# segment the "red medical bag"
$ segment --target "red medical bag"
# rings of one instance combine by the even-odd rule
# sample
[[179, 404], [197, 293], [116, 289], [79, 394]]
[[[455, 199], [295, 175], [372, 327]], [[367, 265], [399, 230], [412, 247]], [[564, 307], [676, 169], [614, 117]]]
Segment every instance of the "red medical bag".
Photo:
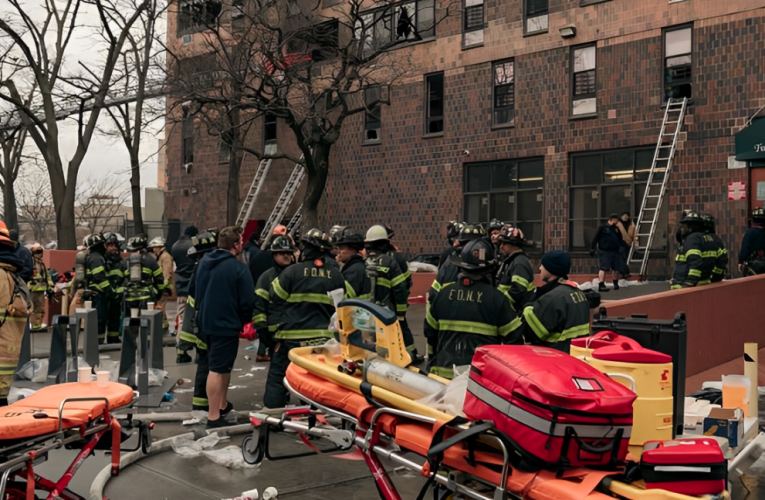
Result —
[[627, 455], [633, 420], [632, 404], [636, 397], [633, 392], [582, 361], [560, 351], [540, 346], [486, 346], [477, 349], [472, 362], [464, 408], [464, 413], [472, 420], [492, 420], [496, 428], [514, 441], [525, 453], [530, 461], [541, 466], [613, 466], [623, 461]]
[[680, 494], [696, 496], [718, 494], [725, 490], [727, 478], [727, 463], [717, 441], [711, 438], [694, 438], [668, 441], [655, 441], [645, 443], [642, 454], [640, 468], [647, 489], [661, 489]]

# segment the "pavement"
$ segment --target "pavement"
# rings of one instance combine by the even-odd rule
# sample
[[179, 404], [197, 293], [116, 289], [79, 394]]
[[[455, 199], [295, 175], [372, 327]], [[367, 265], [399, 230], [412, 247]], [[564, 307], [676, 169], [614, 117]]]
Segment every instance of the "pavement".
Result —
[[[368, 499], [379, 498], [372, 476], [360, 456], [353, 453], [341, 456], [317, 455], [287, 460], [265, 461], [255, 468], [234, 469], [215, 464], [205, 457], [185, 458], [170, 450], [144, 459], [128, 467], [106, 484], [105, 496], [113, 500], [140, 498], [198, 500], [235, 498], [245, 491], [256, 488], [262, 493], [269, 485], [279, 490], [279, 499]], [[261, 408], [268, 364], [254, 362], [254, 352], [243, 350], [251, 343], [241, 340], [228, 397], [237, 411], [246, 413]], [[156, 411], [190, 411], [192, 383], [196, 367], [192, 364], [176, 365], [174, 347], [164, 347], [165, 369], [172, 380], [187, 380], [173, 389], [175, 401]], [[89, 499], [90, 486], [96, 474], [109, 463], [109, 457], [97, 451], [95, 455], [85, 462], [70, 485], [74, 492]], [[415, 499], [424, 482], [423, 478], [405, 470], [399, 470], [390, 464], [385, 465], [402, 498]], [[733, 499], [765, 499], [765, 460], [759, 460], [748, 483], [753, 491], [747, 494], [740, 484], [733, 484]], [[272, 455], [305, 452], [306, 448], [293, 433], [272, 434]], [[58, 477], [72, 460], [74, 451], [52, 451], [49, 462], [35, 468], [36, 472]], [[425, 304], [413, 304], [408, 317], [419, 350], [424, 353], [425, 345], [422, 329], [425, 312]], [[202, 430], [204, 426], [182, 426], [180, 422], [157, 422], [153, 435], [154, 441], [195, 430]], [[617, 299], [669, 289], [667, 283], [650, 283], [607, 293], [607, 299]], [[215, 449], [238, 446], [245, 436], [237, 436], [218, 444]], [[119, 352], [108, 352], [101, 354], [117, 360]], [[174, 313], [171, 307], [168, 312], [172, 318]]]

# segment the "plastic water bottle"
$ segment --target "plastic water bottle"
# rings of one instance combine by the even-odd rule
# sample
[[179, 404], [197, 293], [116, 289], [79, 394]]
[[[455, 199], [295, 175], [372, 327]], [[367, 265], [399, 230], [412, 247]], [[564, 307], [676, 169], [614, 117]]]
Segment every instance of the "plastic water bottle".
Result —
[[272, 487], [269, 487], [264, 491], [263, 496], [263, 500], [276, 500], [278, 495], [278, 492], [276, 488]]
[[253, 489], [242, 493], [241, 495], [235, 498], [229, 499], [224, 499], [227, 500], [258, 500], [259, 496], [258, 495], [258, 491], [257, 489]]

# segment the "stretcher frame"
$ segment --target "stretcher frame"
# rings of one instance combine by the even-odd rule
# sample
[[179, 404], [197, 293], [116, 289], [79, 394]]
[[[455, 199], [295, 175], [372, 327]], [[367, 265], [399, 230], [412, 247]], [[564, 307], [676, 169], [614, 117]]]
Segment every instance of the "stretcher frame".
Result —
[[[7, 493], [9, 500], [34, 499], [36, 489], [49, 492], [47, 500], [59, 498], [66, 500], [79, 500], [83, 498], [70, 491], [67, 487], [82, 464], [94, 450], [104, 435], [111, 431], [110, 453], [111, 457], [111, 474], [113, 478], [119, 475], [122, 427], [115, 415], [114, 411], [133, 405], [138, 400], [138, 394], [134, 392], [133, 400], [127, 405], [110, 410], [108, 397], [67, 398], [61, 401], [58, 410], [58, 429], [55, 433], [37, 436], [1, 449], [0, 457], [9, 457], [0, 464], [0, 498], [5, 499]], [[55, 482], [34, 473], [34, 466], [46, 462], [50, 451], [59, 449], [83, 440], [89, 438], [62, 476]], [[64, 409], [68, 403], [83, 402], [96, 401], [105, 403], [102, 414], [91, 422], [77, 428], [63, 429]], [[18, 477], [26, 479], [26, 483], [17, 484], [12, 480]], [[145, 446], [142, 434], [139, 438], [139, 446]]]

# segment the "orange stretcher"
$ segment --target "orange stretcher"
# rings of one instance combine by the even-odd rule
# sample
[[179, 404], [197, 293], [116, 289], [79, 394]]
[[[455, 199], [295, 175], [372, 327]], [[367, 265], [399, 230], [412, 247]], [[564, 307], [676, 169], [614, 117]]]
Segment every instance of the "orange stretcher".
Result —
[[[120, 459], [120, 445], [124, 436], [120, 422], [112, 415], [113, 411], [131, 404], [137, 396], [129, 386], [110, 382], [106, 388], [93, 383], [68, 383], [45, 387], [32, 395], [0, 410], [0, 498], [14, 500], [35, 499], [35, 491], [43, 490], [49, 492], [47, 499], [59, 498], [77, 500], [82, 498], [67, 489], [68, 484], [86, 458], [91, 454], [103, 437], [108, 443], [99, 447], [111, 450], [112, 474], [117, 476]], [[61, 478], [55, 482], [35, 474], [34, 467], [47, 460], [49, 451], [64, 447], [82, 449]]]

